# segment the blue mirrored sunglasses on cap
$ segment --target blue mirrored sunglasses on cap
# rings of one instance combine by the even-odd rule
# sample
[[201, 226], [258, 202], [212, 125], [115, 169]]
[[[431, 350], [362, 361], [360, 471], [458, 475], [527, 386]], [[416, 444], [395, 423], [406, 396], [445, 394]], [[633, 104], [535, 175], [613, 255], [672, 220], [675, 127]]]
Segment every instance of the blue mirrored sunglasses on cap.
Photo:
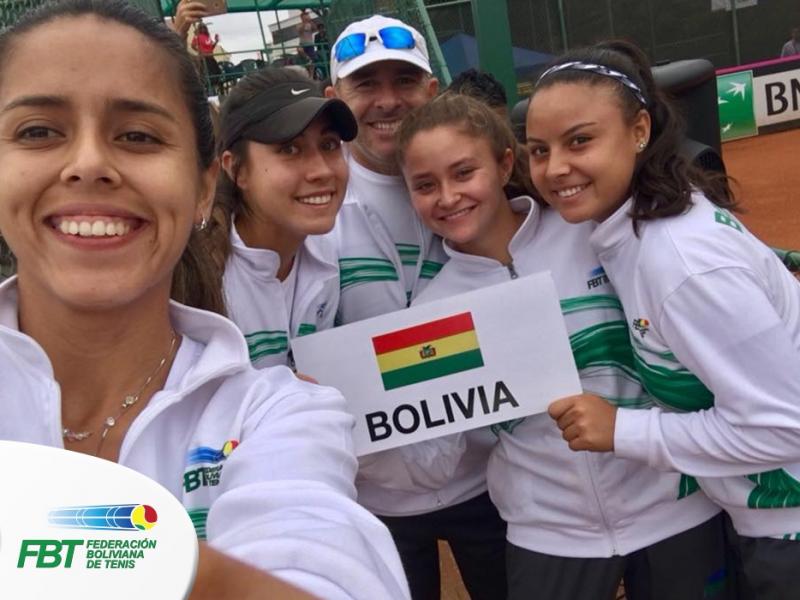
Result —
[[413, 49], [416, 43], [412, 32], [408, 29], [398, 26], [388, 26], [378, 30], [376, 35], [372, 35], [368, 38], [366, 33], [353, 33], [342, 38], [336, 45], [334, 53], [335, 59], [340, 62], [345, 62], [365, 53], [368, 42], [379, 39], [386, 49]]

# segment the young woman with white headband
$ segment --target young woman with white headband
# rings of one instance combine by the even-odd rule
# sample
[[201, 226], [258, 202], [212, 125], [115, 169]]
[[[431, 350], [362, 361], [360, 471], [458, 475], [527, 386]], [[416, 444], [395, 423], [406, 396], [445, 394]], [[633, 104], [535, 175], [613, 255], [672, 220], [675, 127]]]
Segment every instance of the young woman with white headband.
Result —
[[800, 587], [800, 356], [800, 285], [771, 249], [755, 238], [735, 215], [736, 203], [725, 177], [697, 170], [682, 159], [678, 150], [683, 133], [676, 111], [655, 84], [645, 54], [630, 45], [617, 42], [570, 53], [543, 75], [535, 89], [528, 114], [527, 129], [532, 178], [547, 202], [577, 228], [593, 224], [589, 241], [622, 301], [638, 374], [658, 405], [645, 410], [631, 410], [590, 394], [557, 401], [550, 409], [571, 449], [613, 453], [620, 458], [697, 477], [701, 490], [726, 511], [729, 543], [735, 557], [738, 592], [745, 600], [795, 598]]

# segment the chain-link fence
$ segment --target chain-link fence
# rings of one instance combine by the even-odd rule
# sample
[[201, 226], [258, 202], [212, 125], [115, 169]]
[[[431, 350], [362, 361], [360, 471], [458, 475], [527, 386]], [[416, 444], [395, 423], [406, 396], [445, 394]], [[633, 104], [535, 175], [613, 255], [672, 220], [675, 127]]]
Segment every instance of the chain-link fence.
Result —
[[[622, 38], [632, 41], [644, 49], [654, 63], [706, 57], [717, 69], [777, 58], [793, 27], [800, 27], [800, 4], [795, 0], [621, 0], [498, 0], [507, 2], [511, 36], [513, 46], [550, 54], [559, 54], [566, 49], [591, 44], [603, 39]], [[440, 43], [457, 33], [475, 34], [470, 0], [424, 0]]]
[[132, 4], [139, 6], [143, 10], [154, 17], [163, 18], [163, 14], [159, 0], [127, 0]]
[[2, 0], [0, 3], [0, 30], [8, 27], [16, 22], [21, 15], [45, 3], [46, 0]]

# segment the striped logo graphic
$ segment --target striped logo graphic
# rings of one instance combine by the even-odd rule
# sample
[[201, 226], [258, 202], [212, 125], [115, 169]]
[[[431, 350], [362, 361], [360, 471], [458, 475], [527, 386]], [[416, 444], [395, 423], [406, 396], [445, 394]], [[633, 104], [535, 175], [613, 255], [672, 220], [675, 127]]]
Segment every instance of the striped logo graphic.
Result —
[[471, 313], [466, 312], [374, 337], [372, 340], [384, 387], [386, 391], [480, 367], [484, 365]]
[[603, 266], [598, 266], [590, 271], [588, 275], [590, 279], [606, 274], [605, 273]]
[[339, 258], [340, 276], [340, 289], [343, 290], [359, 285], [379, 281], [398, 281], [399, 277], [393, 264], [390, 260], [373, 258]]
[[48, 518], [50, 525], [66, 528], [97, 530], [148, 530], [155, 526], [158, 518], [156, 511], [152, 506], [139, 504], [126, 504], [124, 505], [110, 505], [66, 507], [54, 509], [49, 512]]
[[227, 440], [219, 450], [211, 447], [202, 446], [192, 449], [188, 452], [186, 461], [188, 465], [201, 464], [206, 464], [210, 463], [215, 464], [221, 462], [227, 458], [230, 454], [240, 443], [236, 440]]
[[199, 540], [207, 540], [207, 535], [206, 528], [209, 509], [207, 508], [199, 508], [195, 509], [188, 509], [187, 511], [190, 518], [195, 529], [196, 534]]
[[273, 331], [261, 331], [245, 334], [245, 338], [247, 342], [250, 360], [255, 361], [261, 357], [280, 353], [288, 351], [288, 336], [286, 332], [281, 330], [275, 330]]

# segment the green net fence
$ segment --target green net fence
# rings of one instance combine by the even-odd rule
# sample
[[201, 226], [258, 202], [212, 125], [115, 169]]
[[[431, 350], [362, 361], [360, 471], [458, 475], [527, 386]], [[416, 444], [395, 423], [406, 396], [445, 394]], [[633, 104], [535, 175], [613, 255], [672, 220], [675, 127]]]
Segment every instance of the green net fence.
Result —
[[4, 29], [15, 23], [21, 15], [45, 3], [45, 0], [0, 0], [0, 29]]
[[127, 0], [132, 4], [139, 6], [143, 10], [149, 14], [156, 17], [163, 18], [163, 14], [161, 8], [159, 0]]
[[[232, 13], [239, 12], [251, 12], [256, 11], [300, 9], [304, 8], [319, 9], [324, 8], [331, 4], [332, 0], [226, 0], [227, 10]], [[179, 0], [160, 0], [161, 7], [165, 15], [169, 16], [173, 14]]]

